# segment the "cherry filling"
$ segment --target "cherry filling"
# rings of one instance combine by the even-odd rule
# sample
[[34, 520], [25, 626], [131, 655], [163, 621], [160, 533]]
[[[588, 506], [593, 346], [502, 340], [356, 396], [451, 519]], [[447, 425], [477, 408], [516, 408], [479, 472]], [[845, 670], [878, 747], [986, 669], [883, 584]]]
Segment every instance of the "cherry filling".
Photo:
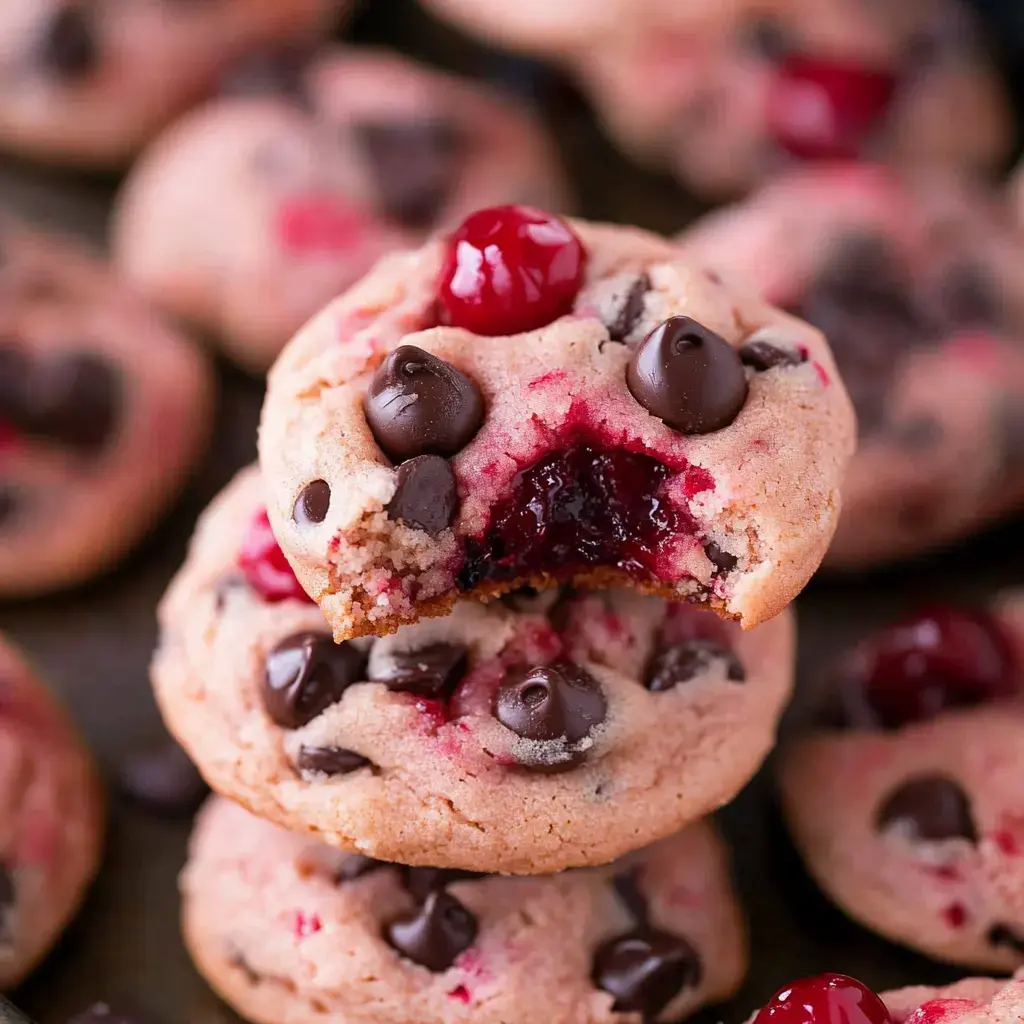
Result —
[[887, 72], [867, 69], [852, 63], [821, 60], [793, 53], [779, 66], [769, 97], [767, 117], [769, 130], [779, 146], [795, 158], [808, 160], [847, 159], [857, 158], [866, 137], [888, 110], [896, 91], [897, 79]]
[[929, 719], [947, 709], [975, 705], [1016, 693], [1014, 660], [1011, 648], [997, 621], [983, 609], [936, 607], [909, 617], [864, 642], [855, 650], [842, 670], [839, 689], [842, 723], [858, 727], [894, 729], [912, 722]]
[[467, 543], [466, 560], [459, 574], [459, 585], [467, 590], [484, 581], [506, 581], [544, 573], [566, 580], [579, 571], [599, 566], [615, 568], [639, 579], [655, 578], [665, 543], [686, 524], [683, 512], [671, 503], [663, 492], [670, 470], [646, 454], [598, 449], [580, 445], [547, 455], [515, 476], [512, 494], [494, 507], [489, 528], [482, 539]]
[[277, 542], [264, 509], [260, 509], [251, 521], [244, 537], [237, 559], [237, 563], [249, 586], [268, 602], [275, 602], [290, 599], [311, 601], [301, 587]]

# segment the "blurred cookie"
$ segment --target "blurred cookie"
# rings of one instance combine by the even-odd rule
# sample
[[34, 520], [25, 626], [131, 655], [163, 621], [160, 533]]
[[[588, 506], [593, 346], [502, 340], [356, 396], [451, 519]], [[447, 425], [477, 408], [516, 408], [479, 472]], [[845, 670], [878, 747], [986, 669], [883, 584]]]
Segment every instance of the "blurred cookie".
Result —
[[680, 237], [686, 255], [758, 288], [767, 298], [811, 322], [826, 335], [859, 417], [859, 446], [843, 487], [843, 511], [825, 565], [851, 569], [913, 555], [966, 535], [1024, 503], [1024, 238], [1000, 198], [938, 176], [898, 178], [876, 167], [849, 165], [797, 173], [778, 180], [735, 207], [711, 214]]
[[174, 115], [216, 89], [230, 65], [252, 51], [306, 43], [322, 35], [342, 5], [336, 0], [216, 0], [196, 3], [185, 0], [5, 0], [0, 6], [0, 148], [39, 160], [102, 168], [121, 166]]
[[574, 871], [543, 877], [515, 878], [394, 865], [330, 849], [261, 821], [228, 801], [215, 798], [200, 815], [181, 882], [185, 939], [201, 973], [240, 1015], [262, 1024], [317, 1024], [327, 1013], [349, 1024], [536, 1024], [624, 1024], [635, 1021], [679, 1021], [702, 1005], [732, 995], [745, 972], [747, 938], [731, 887], [726, 852], [711, 824], [702, 823], [604, 869]]
[[207, 437], [212, 420], [213, 376], [204, 354], [170, 328], [100, 261], [69, 244], [5, 222], [0, 228], [0, 597], [41, 593], [80, 582], [109, 565], [136, 543], [181, 488]]
[[171, 127], [138, 164], [122, 191], [113, 227], [115, 259], [125, 274], [159, 304], [218, 334], [231, 357], [250, 370], [265, 370], [284, 343], [312, 314], [363, 275], [385, 251], [416, 246], [433, 230], [451, 228], [477, 206], [509, 201], [564, 207], [568, 198], [556, 154], [540, 126], [525, 110], [478, 83], [465, 82], [386, 51], [332, 49], [295, 72], [290, 92], [220, 98]]

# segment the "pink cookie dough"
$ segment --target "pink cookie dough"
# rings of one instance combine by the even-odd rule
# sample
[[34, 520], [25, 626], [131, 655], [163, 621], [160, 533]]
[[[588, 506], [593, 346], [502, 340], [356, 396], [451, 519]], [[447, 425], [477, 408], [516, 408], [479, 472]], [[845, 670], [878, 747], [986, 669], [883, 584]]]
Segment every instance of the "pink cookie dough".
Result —
[[8, 991], [22, 979], [47, 952], [76, 911], [98, 867], [103, 837], [104, 819], [99, 781], [90, 757], [66, 716], [14, 647], [0, 635], [0, 842], [0, 990]]
[[[572, 871], [545, 877], [515, 878], [403, 867], [333, 850], [257, 819], [226, 800], [214, 798], [199, 816], [181, 883], [185, 940], [201, 973], [236, 1011], [257, 1024], [317, 1024], [327, 1015], [342, 1024], [634, 1024], [644, 1007], [647, 1021], [679, 1021], [703, 1005], [732, 995], [746, 971], [746, 935], [730, 882], [727, 852], [711, 824], [702, 823], [605, 868]], [[648, 951], [665, 991], [620, 969], [632, 949]], [[425, 925], [423, 940], [394, 924], [410, 918]]]
[[784, 809], [796, 843], [816, 881], [846, 912], [869, 928], [938, 959], [975, 968], [1007, 972], [1024, 964], [1024, 807], [1019, 784], [1024, 764], [1024, 591], [1002, 595], [980, 610], [929, 610], [865, 641], [840, 663], [827, 709], [814, 729], [782, 749], [779, 770]]
[[384, 252], [418, 246], [432, 231], [453, 227], [475, 208], [498, 202], [524, 202], [561, 209], [568, 204], [567, 187], [553, 145], [527, 110], [478, 83], [465, 82], [387, 51], [335, 48], [323, 52], [302, 70], [297, 95], [232, 96], [214, 100], [173, 125], [136, 166], [121, 192], [113, 227], [115, 260], [128, 278], [159, 304], [215, 333], [230, 356], [249, 370], [264, 372], [287, 340], [317, 310], [360, 278]]
[[69, 242], [48, 237], [5, 220], [0, 225], [0, 598], [40, 594], [83, 581], [112, 564], [140, 539], [180, 490], [204, 446], [212, 421], [213, 375], [204, 354], [166, 324], [100, 261]]
[[184, 0], [3, 0], [0, 13], [0, 149], [43, 161], [97, 168], [118, 167], [128, 162], [144, 143], [181, 111], [215, 90], [232, 65], [253, 53], [284, 46], [307, 45], [324, 34], [342, 6], [335, 0], [216, 0], [194, 3]]
[[[383, 634], [422, 616], [445, 614], [460, 595], [488, 599], [521, 585], [625, 586], [709, 607], [749, 628], [780, 613], [804, 586], [828, 546], [840, 506], [839, 487], [855, 441], [852, 410], [826, 344], [817, 331], [682, 259], [674, 244], [626, 227], [554, 221], [549, 231], [577, 238], [586, 260], [569, 314], [525, 333], [486, 337], [462, 328], [435, 326], [439, 273], [446, 256], [446, 239], [436, 238], [418, 251], [385, 257], [362, 282], [320, 312], [289, 344], [270, 374], [259, 443], [271, 524], [304, 589], [318, 600], [339, 641], [363, 634]], [[369, 391], [387, 396], [405, 389], [410, 358], [472, 397], [483, 409], [480, 429], [446, 462], [390, 461], [381, 446], [384, 430], [406, 448], [412, 435], [378, 421], [404, 415], [403, 399], [377, 411], [377, 427], [368, 422]], [[635, 397], [627, 380], [635, 353], [659, 345], [707, 354], [700, 387], [683, 373], [671, 409], [654, 415], [655, 402]], [[703, 432], [667, 422], [680, 407], [695, 416], [724, 395], [739, 398], [726, 420]], [[446, 520], [430, 522], [445, 486], [457, 491]], [[765, 372], [741, 364], [767, 350], [779, 361]], [[462, 413], [443, 407], [432, 424], [444, 432]], [[305, 512], [313, 495], [321, 497], [315, 520]]]
[[[748, 633], [710, 614], [630, 591], [518, 594], [489, 605], [462, 601], [448, 617], [429, 619], [382, 639], [334, 644], [319, 608], [305, 598], [270, 535], [263, 507], [265, 489], [255, 468], [243, 471], [203, 515], [184, 566], [159, 607], [161, 635], [151, 674], [165, 721], [214, 789], [277, 823], [372, 857], [410, 864], [527, 874], [602, 863], [667, 836], [731, 800], [755, 772], [774, 744], [776, 724], [793, 685], [794, 631], [790, 612]], [[548, 733], [521, 723], [519, 693], [552, 728]], [[551, 673], [576, 682], [560, 686]]]
[[802, 315], [825, 333], [859, 417], [860, 443], [843, 486], [843, 511], [825, 566], [850, 570], [914, 555], [967, 535], [1024, 504], [1024, 236], [999, 196], [936, 176], [897, 177], [876, 166], [848, 165], [789, 174], [743, 202], [705, 217], [679, 238], [686, 255], [757, 288], [768, 300]]

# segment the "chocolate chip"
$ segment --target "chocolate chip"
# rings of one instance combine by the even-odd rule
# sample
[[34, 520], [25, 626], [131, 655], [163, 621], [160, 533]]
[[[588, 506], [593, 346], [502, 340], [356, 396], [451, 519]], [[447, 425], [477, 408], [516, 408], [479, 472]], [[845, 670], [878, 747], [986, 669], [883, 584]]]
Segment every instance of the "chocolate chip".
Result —
[[436, 119], [424, 121], [361, 124], [352, 129], [372, 166], [372, 177], [377, 187], [381, 212], [408, 228], [422, 229], [432, 226], [452, 193], [458, 178], [459, 163], [466, 149], [465, 135], [451, 121]]
[[182, 748], [172, 740], [168, 739], [159, 743], [152, 749], [127, 759], [119, 766], [118, 775], [119, 790], [127, 797], [150, 812], [170, 816], [188, 816], [196, 810], [209, 791], [205, 781]]
[[330, 706], [340, 700], [348, 687], [365, 679], [366, 654], [350, 642], [334, 643], [330, 636], [311, 632], [303, 632], [291, 636], [280, 642], [268, 655], [264, 674], [263, 699], [268, 714], [275, 723], [285, 728], [296, 729], [306, 724]]
[[1024, 954], [1024, 937], [1005, 924], [997, 923], [990, 928], [986, 936], [987, 943], [997, 948], [1004, 947], [1020, 954]]
[[335, 872], [334, 878], [336, 883], [340, 884], [351, 881], [380, 870], [393, 867], [392, 864], [374, 859], [362, 854], [355, 853], [345, 856]]
[[63, 80], [78, 81], [88, 75], [97, 67], [99, 60], [99, 43], [91, 14], [81, 2], [65, 2], [56, 12], [48, 24], [42, 39], [39, 57], [45, 67]]
[[724, 550], [716, 543], [712, 541], [707, 541], [704, 546], [704, 550], [707, 557], [720, 572], [728, 572], [734, 569], [738, 563], [738, 557]]
[[763, 372], [778, 367], [790, 367], [799, 365], [806, 361], [806, 357], [795, 350], [784, 348], [761, 340], [745, 343], [738, 351], [740, 360], [743, 365], [748, 366], [759, 372]]
[[12, 486], [0, 484], [0, 528], [11, 525], [15, 520], [20, 508], [19, 492]]
[[627, 371], [627, 383], [632, 394], [642, 406], [669, 426], [685, 434], [704, 434], [724, 428], [736, 418], [746, 399], [747, 381], [737, 353], [724, 339], [690, 318], [678, 316], [665, 321], [652, 331], [634, 353]]
[[468, 650], [464, 645], [439, 642], [418, 648], [395, 651], [382, 658], [374, 665], [370, 680], [384, 684], [393, 691], [410, 692], [422, 696], [433, 698], [450, 695], [465, 673]]
[[13, 876], [9, 868], [0, 862], [0, 947], [8, 947], [13, 944], [14, 938], [12, 931], [12, 913], [16, 904], [17, 892]]
[[443, 890], [450, 884], [459, 881], [479, 879], [485, 876], [479, 873], [460, 869], [444, 869], [428, 867], [407, 867], [402, 869], [403, 883], [411, 895], [418, 901], [425, 901], [431, 893]]
[[334, 776], [346, 774], [373, 763], [369, 759], [353, 751], [343, 748], [310, 746], [302, 745], [296, 759], [296, 766], [300, 771]]
[[700, 983], [703, 972], [700, 959], [693, 947], [683, 938], [651, 928], [642, 928], [607, 941], [595, 951], [592, 976], [595, 986], [614, 995], [613, 1012], [639, 1012], [647, 1019], [655, 1018], [685, 987], [695, 987]]
[[300, 524], [315, 524], [322, 523], [326, 517], [329, 510], [331, 498], [331, 490], [329, 485], [325, 480], [317, 479], [306, 485], [300, 493], [293, 507], [293, 520]]
[[977, 839], [977, 832], [972, 817], [969, 799], [961, 787], [949, 777], [937, 775], [917, 778], [906, 782], [887, 795], [876, 813], [876, 826], [879, 831], [896, 828], [909, 839], [916, 842], [937, 841], [958, 838], [974, 843]]
[[[527, 740], [546, 741], [562, 740], [569, 746], [577, 744], [588, 736], [595, 727], [604, 721], [607, 709], [606, 700], [598, 682], [588, 673], [570, 662], [563, 661], [513, 673], [500, 687], [495, 699], [494, 712], [497, 719], [515, 734]], [[561, 760], [564, 767], [578, 761], [582, 755], [574, 752]]]
[[389, 944], [405, 957], [433, 972], [446, 971], [461, 953], [472, 945], [477, 935], [478, 927], [476, 919], [465, 906], [445, 891], [434, 891], [427, 896], [420, 907], [413, 912], [394, 919], [385, 926], [384, 935]]
[[483, 421], [483, 401], [475, 384], [455, 367], [415, 346], [403, 345], [392, 352], [377, 370], [366, 397], [365, 410], [368, 423], [377, 442], [386, 455], [396, 463], [424, 454], [451, 456], [468, 444]]
[[644, 304], [645, 298], [651, 287], [650, 280], [647, 274], [643, 274], [638, 277], [625, 295], [612, 320], [607, 325], [610, 340], [616, 342], [624, 342], [640, 319], [644, 311]]
[[436, 536], [448, 527], [456, 516], [459, 506], [458, 491], [454, 472], [446, 460], [436, 455], [421, 455], [402, 463], [397, 472], [396, 490], [387, 507], [388, 519], [402, 522], [407, 526], [423, 530], [431, 536]]
[[725, 661], [726, 673], [728, 680], [739, 682], [745, 680], [745, 670], [735, 653], [722, 642], [711, 638], [694, 638], [664, 648], [656, 653], [652, 659], [647, 672], [645, 685], [651, 692], [662, 692], [693, 679], [707, 670], [715, 660]]
[[638, 876], [636, 871], [620, 872], [612, 878], [612, 885], [619, 898], [638, 924], [647, 924], [649, 911], [648, 901], [640, 889], [638, 882]]
[[961, 262], [955, 264], [948, 270], [941, 283], [939, 290], [941, 314], [953, 328], [988, 327], [999, 325], [1003, 318], [1003, 308], [1000, 294], [991, 274], [986, 268], [974, 262]]

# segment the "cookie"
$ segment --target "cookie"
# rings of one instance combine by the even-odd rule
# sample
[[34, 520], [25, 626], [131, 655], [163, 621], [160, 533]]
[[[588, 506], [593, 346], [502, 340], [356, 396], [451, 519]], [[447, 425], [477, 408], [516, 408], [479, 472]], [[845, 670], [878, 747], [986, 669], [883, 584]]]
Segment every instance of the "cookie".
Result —
[[205, 442], [211, 423], [213, 383], [211, 366], [194, 346], [166, 325], [100, 261], [67, 243], [6, 222], [0, 224], [0, 597], [36, 595], [82, 581], [111, 564], [137, 542], [179, 490]]
[[433, 230], [453, 227], [478, 206], [510, 200], [562, 208], [567, 204], [566, 186], [552, 145], [528, 112], [478, 83], [465, 82], [386, 51], [336, 48], [323, 52], [295, 76], [289, 93], [233, 96], [216, 100], [173, 125], [136, 166], [123, 189], [114, 222], [114, 258], [128, 278], [162, 306], [218, 334], [230, 356], [248, 369], [264, 372], [290, 336], [316, 311], [362, 276], [384, 252], [418, 246]]
[[574, 871], [546, 877], [516, 878], [400, 866], [340, 852], [257, 819], [226, 800], [214, 798], [199, 816], [181, 883], [185, 940], [202, 975], [244, 1018], [264, 1024], [315, 1024], [327, 1014], [346, 1024], [530, 1024], [541, 1019], [556, 1024], [604, 1024], [680, 1020], [702, 1005], [732, 995], [746, 971], [746, 933], [730, 882], [726, 850], [711, 824], [701, 823], [606, 868]]
[[1002, 596], [986, 608], [937, 607], [915, 615], [864, 641], [838, 666], [829, 699], [813, 729], [782, 751], [780, 776], [784, 807], [796, 844], [821, 887], [853, 917], [887, 937], [942, 960], [1001, 972], [1024, 965], [1024, 807], [1017, 784], [1024, 766], [1024, 708], [1020, 693], [1024, 675], [1024, 592]]
[[380, 859], [440, 867], [529, 874], [604, 862], [670, 834], [732, 799], [772, 747], [776, 723], [791, 689], [795, 637], [789, 612], [748, 634], [708, 613], [629, 591], [517, 593], [490, 605], [462, 601], [447, 618], [429, 619], [382, 639], [334, 644], [321, 613], [303, 594], [269, 531], [257, 469], [242, 472], [202, 518], [186, 562], [160, 606], [161, 638], [151, 671], [164, 720], [216, 790], [285, 827], [314, 833], [329, 843]]
[[1008, 100], [983, 46], [969, 6], [956, 0], [933, 0], [927, 3], [864, 3], [860, 0], [738, 0], [727, 4], [610, 0], [593, 4], [477, 3], [472, 0], [431, 0], [431, 6], [501, 43], [559, 60], [586, 92], [614, 139], [635, 159], [672, 172], [693, 191], [718, 200], [744, 192], [790, 163], [824, 163], [839, 159], [873, 158], [903, 166], [940, 166], [960, 172], [996, 171], [1011, 149], [1013, 134]]
[[843, 487], [843, 512], [825, 564], [841, 568], [856, 568], [916, 554], [964, 536], [1024, 504], [1024, 240], [1000, 198], [937, 176], [898, 178], [877, 167], [849, 165], [788, 175], [737, 206], [709, 215], [680, 238], [687, 255], [756, 286], [768, 299], [806, 318], [825, 333], [859, 417], [859, 446]]
[[123, 166], [141, 146], [179, 112], [216, 89], [230, 66], [252, 51], [302, 43], [320, 37], [337, 15], [337, 0], [218, 0], [212, 3], [192, 3], [179, 0], [5, 0], [0, 7], [0, 148], [35, 159], [94, 168]]
[[47, 952], [75, 912], [98, 867], [103, 835], [103, 813], [100, 785], [92, 761], [68, 719], [13, 646], [0, 635], [0, 805], [3, 809], [0, 833], [0, 989], [7, 991], [19, 982]]
[[[828, 544], [839, 509], [839, 484], [853, 446], [853, 415], [825, 342], [815, 330], [679, 259], [671, 243], [635, 229], [565, 221], [532, 207], [478, 210], [450, 238], [435, 238], [419, 251], [386, 257], [363, 281], [316, 316], [285, 349], [270, 376], [260, 438], [271, 524], [303, 587], [318, 600], [339, 641], [447, 612], [459, 596], [490, 598], [522, 585], [624, 585], [709, 607], [750, 627], [779, 614], [807, 582]], [[765, 346], [782, 363], [765, 374], [748, 363]]]

